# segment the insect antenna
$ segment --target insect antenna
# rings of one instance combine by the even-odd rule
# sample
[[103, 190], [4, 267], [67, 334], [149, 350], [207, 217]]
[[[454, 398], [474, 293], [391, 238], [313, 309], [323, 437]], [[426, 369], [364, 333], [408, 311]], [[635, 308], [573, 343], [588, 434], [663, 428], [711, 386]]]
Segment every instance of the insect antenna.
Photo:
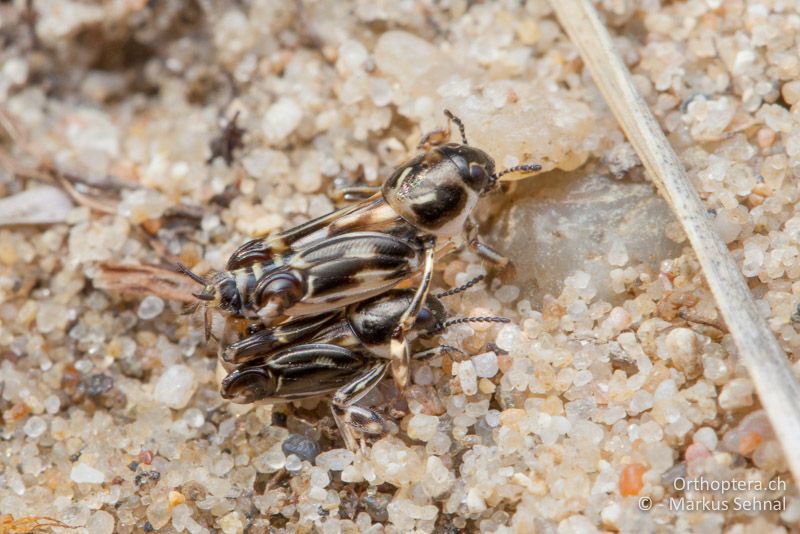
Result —
[[502, 176], [513, 173], [518, 172], [533, 172], [540, 171], [542, 167], [538, 164], [524, 164], [511, 167], [495, 173], [490, 176], [492, 183], [496, 183]]
[[483, 316], [481, 317], [466, 317], [450, 319], [443, 321], [436, 325], [432, 329], [420, 334], [424, 337], [429, 337], [444, 330], [449, 327], [457, 324], [461, 324], [473, 322], [484, 323], [511, 323], [510, 319], [504, 317], [490, 316]]
[[459, 130], [463, 145], [468, 145], [467, 139], [465, 133], [465, 128], [462, 121], [457, 117], [453, 113], [446, 109], [444, 109], [444, 114], [448, 119], [456, 124]]
[[450, 296], [458, 294], [463, 292], [467, 290], [485, 279], [485, 275], [478, 275], [461, 286], [454, 288], [433, 295], [437, 298], [441, 298]]
[[206, 286], [207, 284], [206, 280], [202, 277], [193, 272], [187, 267], [181, 263], [179, 261], [176, 265], [177, 271], [182, 273], [186, 275], [196, 282], [201, 285]]

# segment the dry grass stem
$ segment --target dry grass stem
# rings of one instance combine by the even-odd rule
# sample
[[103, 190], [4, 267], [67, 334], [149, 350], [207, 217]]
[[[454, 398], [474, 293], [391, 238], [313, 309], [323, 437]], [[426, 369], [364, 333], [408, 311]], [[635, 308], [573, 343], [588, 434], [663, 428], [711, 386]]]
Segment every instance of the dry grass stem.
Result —
[[800, 387], [792, 372], [785, 354], [758, 311], [744, 279], [726, 246], [712, 228], [705, 208], [676, 154], [667, 141], [659, 125], [634, 85], [629, 72], [615, 51], [609, 34], [589, 0], [550, 0], [561, 24], [577, 47], [594, 80], [638, 155], [668, 201], [681, 224], [697, 256], [715, 300], [781, 443], [789, 465], [796, 479], [800, 479], [800, 417]]

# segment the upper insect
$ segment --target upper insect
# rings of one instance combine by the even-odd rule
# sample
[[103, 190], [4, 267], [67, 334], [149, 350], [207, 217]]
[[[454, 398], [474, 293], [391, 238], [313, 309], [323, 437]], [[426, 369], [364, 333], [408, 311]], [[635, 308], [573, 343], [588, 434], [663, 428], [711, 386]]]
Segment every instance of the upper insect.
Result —
[[[235, 251], [228, 262], [226, 271], [208, 280], [189, 274], [205, 288], [196, 295], [206, 306], [221, 309], [234, 316], [261, 319], [267, 326], [289, 317], [323, 313], [379, 295], [415, 273], [424, 273], [414, 301], [416, 309], [424, 300], [429, 287], [435, 253], [444, 254], [467, 242], [480, 256], [502, 265], [508, 262], [504, 257], [479, 241], [472, 231], [470, 217], [479, 198], [494, 189], [504, 173], [540, 171], [539, 165], [522, 165], [497, 172], [492, 158], [483, 151], [468, 144], [462, 122], [446, 110], [445, 115], [458, 126], [463, 143], [445, 143], [441, 134], [425, 136], [422, 144], [429, 149], [397, 168], [379, 189], [367, 199], [281, 233], [248, 242]], [[407, 330], [415, 318], [410, 308], [403, 320], [402, 329]]]

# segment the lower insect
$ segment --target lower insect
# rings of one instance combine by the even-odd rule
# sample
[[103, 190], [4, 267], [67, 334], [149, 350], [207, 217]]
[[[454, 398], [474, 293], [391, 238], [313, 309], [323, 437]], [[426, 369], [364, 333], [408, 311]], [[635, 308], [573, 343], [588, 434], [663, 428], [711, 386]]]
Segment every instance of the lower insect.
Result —
[[399, 340], [396, 335], [397, 326], [414, 299], [415, 289], [393, 290], [385, 294], [351, 306], [337, 313], [302, 319], [273, 328], [260, 330], [223, 348], [221, 354], [226, 364], [235, 365], [222, 384], [222, 396], [238, 403], [289, 401], [333, 393], [332, 404], [333, 415], [348, 447], [352, 450], [358, 448], [359, 436], [382, 434], [384, 429], [383, 418], [375, 411], [356, 404], [390, 372], [400, 388], [405, 388], [408, 382], [410, 359], [424, 359], [461, 350], [442, 344], [433, 348], [412, 350], [415, 339], [433, 336], [453, 324], [468, 322], [508, 322], [504, 317], [466, 317], [449, 319], [440, 298], [458, 293], [473, 285], [474, 281], [436, 296], [429, 295], [417, 313], [413, 328]]

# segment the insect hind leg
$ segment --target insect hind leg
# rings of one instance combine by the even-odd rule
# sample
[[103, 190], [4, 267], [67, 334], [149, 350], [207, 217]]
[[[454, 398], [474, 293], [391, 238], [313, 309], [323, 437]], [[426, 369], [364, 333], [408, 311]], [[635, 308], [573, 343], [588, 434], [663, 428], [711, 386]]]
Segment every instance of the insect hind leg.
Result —
[[365, 452], [364, 440], [359, 440], [364, 434], [373, 435], [382, 435], [385, 431], [384, 419], [374, 410], [354, 405], [378, 384], [384, 377], [389, 367], [389, 362], [379, 361], [336, 392], [332, 400], [332, 413], [338, 427], [349, 450], [354, 451], [359, 450], [359, 441], [361, 452]]
[[402, 392], [408, 386], [410, 379], [409, 369], [411, 356], [405, 334], [411, 329], [427, 298], [432, 280], [434, 261], [434, 242], [426, 243], [423, 272], [421, 281], [408, 307], [401, 317], [399, 323], [392, 336], [390, 343], [390, 356], [393, 378], [398, 387]]

